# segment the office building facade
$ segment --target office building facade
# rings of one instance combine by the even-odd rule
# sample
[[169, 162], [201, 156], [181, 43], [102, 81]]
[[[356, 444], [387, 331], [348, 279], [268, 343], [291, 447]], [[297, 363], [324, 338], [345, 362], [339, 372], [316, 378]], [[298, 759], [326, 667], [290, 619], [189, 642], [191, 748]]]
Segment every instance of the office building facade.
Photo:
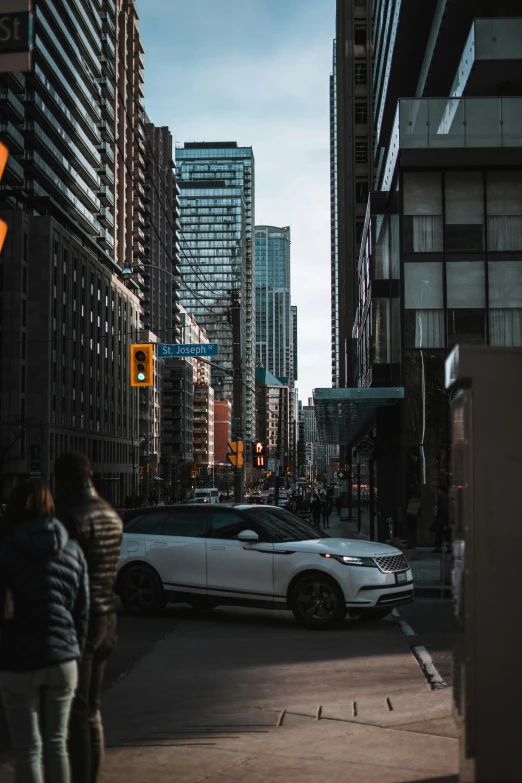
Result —
[[292, 386], [296, 375], [294, 345], [294, 327], [291, 300], [290, 254], [290, 227], [255, 226], [256, 302], [256, 366], [265, 368], [278, 378], [283, 378]]
[[332, 72], [330, 82], [331, 255], [331, 321], [332, 387], [349, 387], [354, 385], [354, 350], [352, 332], [356, 301], [356, 269], [365, 217], [368, 194], [372, 187], [373, 177], [372, 141], [373, 137], [372, 94], [372, 0], [338, 0]]
[[0, 393], [2, 408], [0, 436], [6, 455], [2, 464], [3, 492], [31, 472], [50, 480], [54, 459], [72, 447], [89, 453], [99, 488], [116, 504], [137, 487], [138, 403], [136, 391], [129, 388], [128, 351], [143, 326], [139, 282], [121, 283], [117, 273], [131, 255], [135, 190], [145, 173], [138, 160], [128, 177], [117, 162], [122, 153], [132, 161], [140, 124], [140, 109], [134, 86], [142, 80], [137, 16], [133, 0], [105, 0], [87, 6], [36, 0], [35, 9], [34, 71], [0, 74], [1, 138], [12, 152], [0, 189], [0, 210], [10, 226], [2, 257], [2, 365]]
[[[182, 278], [192, 291], [181, 290], [181, 303], [193, 314], [200, 325], [205, 328], [210, 341], [219, 344], [219, 357], [215, 362], [228, 371], [232, 371], [232, 328], [230, 314], [231, 290], [239, 290], [241, 311], [241, 350], [244, 384], [241, 434], [245, 442], [250, 442], [254, 436], [255, 326], [255, 250], [253, 242], [255, 205], [254, 199], [255, 175], [253, 153], [251, 147], [238, 147], [237, 142], [219, 142], [199, 143], [193, 142], [176, 149], [176, 171], [181, 193], [180, 238], [182, 253], [180, 260]], [[212, 368], [212, 385], [216, 388], [218, 381], [225, 397], [231, 400], [232, 392], [231, 376]]]
[[[450, 469], [449, 420], [452, 400], [445, 394], [444, 363], [449, 351], [458, 343], [510, 347], [522, 345], [522, 147], [518, 130], [522, 107], [522, 20], [519, 2], [490, 3], [461, 0], [392, 3], [385, 0], [374, 3], [374, 156], [375, 188], [370, 195], [356, 272], [357, 292], [353, 331], [356, 392], [351, 399], [331, 396], [335, 390], [319, 390], [315, 397], [323, 440], [335, 430], [348, 449], [364, 436], [371, 456], [351, 452], [351, 460], [364, 463], [370, 489], [370, 534], [383, 540], [389, 533], [382, 521], [391, 518], [396, 532], [413, 543], [429, 543], [438, 486], [447, 486]], [[333, 405], [350, 413], [350, 419], [332, 415]]]

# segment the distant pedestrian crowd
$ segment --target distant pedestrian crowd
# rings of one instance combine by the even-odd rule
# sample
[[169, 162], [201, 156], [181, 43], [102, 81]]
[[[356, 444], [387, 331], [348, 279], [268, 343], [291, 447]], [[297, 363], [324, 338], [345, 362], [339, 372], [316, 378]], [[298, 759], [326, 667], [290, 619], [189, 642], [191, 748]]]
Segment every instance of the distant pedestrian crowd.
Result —
[[102, 680], [107, 662], [116, 645], [116, 609], [113, 592], [122, 538], [122, 521], [114, 509], [99, 496], [93, 484], [90, 460], [84, 454], [72, 453], [61, 456], [55, 463], [56, 499], [40, 480], [25, 481], [12, 491], [0, 521], [0, 688], [13, 748], [16, 783], [96, 783], [104, 755], [104, 741], [100, 705]]

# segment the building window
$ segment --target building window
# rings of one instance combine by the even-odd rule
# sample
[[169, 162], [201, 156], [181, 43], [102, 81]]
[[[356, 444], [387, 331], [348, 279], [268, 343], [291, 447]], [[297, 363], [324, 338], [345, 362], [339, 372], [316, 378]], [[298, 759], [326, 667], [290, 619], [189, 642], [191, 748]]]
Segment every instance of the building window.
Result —
[[404, 175], [404, 251], [409, 252], [441, 252], [443, 248], [442, 215], [442, 200], [441, 177], [439, 173], [433, 172], [409, 173]]
[[368, 119], [367, 102], [355, 102], [355, 120], [356, 124], [366, 124]]
[[355, 62], [355, 85], [367, 85], [367, 62]]
[[355, 186], [356, 190], [356, 202], [366, 204], [368, 199], [368, 185], [367, 181], [357, 181]]
[[522, 250], [522, 180], [520, 172], [516, 171], [506, 172], [488, 172], [487, 179], [487, 215], [488, 251], [515, 251]]
[[484, 209], [483, 176], [481, 172], [461, 172], [447, 172], [446, 177], [445, 197], [446, 201], [446, 246], [448, 250], [475, 250], [480, 251], [484, 249]]
[[355, 26], [354, 33], [354, 42], [356, 46], [362, 46], [366, 45], [367, 40], [366, 31], [366, 26], [361, 26], [357, 25], [359, 26]]
[[514, 261], [497, 261], [488, 263], [489, 305], [489, 336], [491, 345], [507, 347], [522, 347], [522, 261], [516, 260]]
[[405, 325], [406, 347], [425, 348], [439, 348], [444, 347], [444, 320], [443, 299], [442, 264], [438, 262], [417, 262], [404, 264], [405, 290], [405, 309], [412, 312], [405, 312]]
[[365, 139], [365, 141], [356, 141], [355, 148], [355, 157], [356, 163], [367, 163], [368, 159], [368, 143]]

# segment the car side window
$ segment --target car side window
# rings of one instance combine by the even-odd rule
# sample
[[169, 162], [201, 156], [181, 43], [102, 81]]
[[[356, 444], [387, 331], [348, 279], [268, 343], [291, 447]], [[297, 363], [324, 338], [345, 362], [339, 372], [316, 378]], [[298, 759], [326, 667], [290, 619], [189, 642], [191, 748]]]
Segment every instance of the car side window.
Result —
[[162, 526], [165, 515], [165, 511], [155, 511], [155, 512], [144, 514], [140, 514], [132, 518], [129, 522], [124, 525], [124, 533], [141, 534], [161, 534]]
[[181, 508], [167, 512], [163, 527], [163, 535], [202, 538], [207, 537], [208, 525], [207, 508], [188, 508]]
[[212, 538], [231, 540], [237, 540], [239, 533], [244, 530], [251, 529], [259, 533], [255, 526], [247, 519], [240, 514], [230, 509], [211, 509], [212, 529]]

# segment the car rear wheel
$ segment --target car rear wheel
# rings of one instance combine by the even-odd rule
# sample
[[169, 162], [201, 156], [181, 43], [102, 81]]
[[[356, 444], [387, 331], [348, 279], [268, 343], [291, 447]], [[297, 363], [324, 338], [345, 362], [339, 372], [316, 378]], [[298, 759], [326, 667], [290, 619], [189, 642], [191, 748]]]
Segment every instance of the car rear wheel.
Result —
[[332, 578], [320, 573], [303, 577], [295, 586], [290, 597], [290, 605], [295, 618], [300, 623], [308, 627], [317, 629], [328, 628], [341, 623], [346, 615], [346, 607], [344, 595], [340, 587]]
[[119, 588], [119, 596], [124, 609], [129, 613], [135, 615], [150, 615], [159, 611], [165, 606], [165, 600], [161, 583], [155, 572], [144, 566], [137, 565], [128, 569], [121, 578]]

